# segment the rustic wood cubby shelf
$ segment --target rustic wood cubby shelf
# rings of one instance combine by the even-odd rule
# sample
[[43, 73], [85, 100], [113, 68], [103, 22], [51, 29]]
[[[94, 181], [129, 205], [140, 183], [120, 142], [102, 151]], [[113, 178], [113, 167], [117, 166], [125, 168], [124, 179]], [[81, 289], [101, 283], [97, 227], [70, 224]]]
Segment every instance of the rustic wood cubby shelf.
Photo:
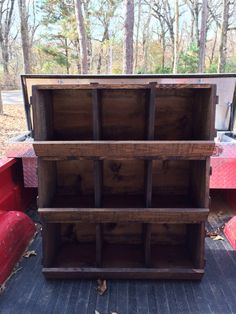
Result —
[[69, 85], [51, 85], [33, 86], [34, 149], [38, 158], [39, 195], [38, 202], [39, 210], [43, 223], [43, 272], [47, 278], [99, 278], [200, 279], [204, 272], [204, 252], [205, 222], [208, 216], [210, 163], [209, 158], [214, 152], [214, 116], [216, 99], [216, 89], [214, 85], [194, 84], [187, 85], [179, 84], [160, 85], [154, 82], [147, 84], [126, 84], [124, 79], [124, 84], [99, 84], [99, 77], [97, 82], [91, 84]]

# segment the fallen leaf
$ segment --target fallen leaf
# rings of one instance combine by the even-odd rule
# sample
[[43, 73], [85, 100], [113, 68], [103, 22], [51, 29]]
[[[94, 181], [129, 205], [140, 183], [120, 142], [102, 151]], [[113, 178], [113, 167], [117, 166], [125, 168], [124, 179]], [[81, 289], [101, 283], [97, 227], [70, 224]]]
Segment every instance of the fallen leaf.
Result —
[[18, 272], [24, 268], [22, 267], [18, 267], [18, 264], [14, 269], [10, 275], [7, 280], [8, 280]]
[[210, 237], [215, 241], [222, 240], [224, 240], [224, 239], [222, 236], [218, 235], [214, 237]]
[[0, 295], [4, 292], [6, 288], [5, 284], [1, 284], [3, 285], [0, 285]]
[[207, 231], [206, 234], [207, 237], [216, 237], [219, 233], [216, 231]]
[[107, 285], [106, 280], [104, 280], [98, 279], [97, 282], [98, 284], [97, 289], [96, 289], [99, 294], [99, 295], [103, 295], [106, 291], [107, 289]]
[[28, 258], [32, 256], [36, 256], [38, 254], [34, 251], [36, 250], [33, 250], [25, 252], [25, 254], [23, 256], [26, 258]]

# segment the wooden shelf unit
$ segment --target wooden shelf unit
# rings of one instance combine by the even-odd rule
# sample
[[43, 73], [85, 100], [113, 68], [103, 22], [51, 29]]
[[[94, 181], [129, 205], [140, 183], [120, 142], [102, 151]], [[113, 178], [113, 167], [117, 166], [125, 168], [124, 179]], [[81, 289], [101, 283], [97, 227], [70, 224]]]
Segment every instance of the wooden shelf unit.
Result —
[[104, 85], [98, 84], [33, 86], [33, 105], [35, 140], [34, 146], [38, 159], [39, 193], [38, 205], [43, 224], [43, 272], [47, 278], [132, 278], [201, 279], [204, 272], [204, 254], [205, 222], [208, 215], [210, 166], [208, 157], [214, 152], [214, 114], [216, 98], [214, 85], [161, 85], [151, 83], [147, 85]]

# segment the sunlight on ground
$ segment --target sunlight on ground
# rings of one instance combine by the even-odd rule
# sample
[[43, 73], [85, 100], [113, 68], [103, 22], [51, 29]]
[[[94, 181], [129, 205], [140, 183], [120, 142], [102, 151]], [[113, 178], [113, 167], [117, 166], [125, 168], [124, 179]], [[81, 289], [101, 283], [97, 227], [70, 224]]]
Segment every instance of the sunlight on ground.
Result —
[[4, 105], [4, 114], [0, 116], [0, 156], [3, 156], [5, 153], [7, 144], [6, 141], [10, 139], [10, 138], [18, 135], [27, 130], [25, 115], [23, 105]]

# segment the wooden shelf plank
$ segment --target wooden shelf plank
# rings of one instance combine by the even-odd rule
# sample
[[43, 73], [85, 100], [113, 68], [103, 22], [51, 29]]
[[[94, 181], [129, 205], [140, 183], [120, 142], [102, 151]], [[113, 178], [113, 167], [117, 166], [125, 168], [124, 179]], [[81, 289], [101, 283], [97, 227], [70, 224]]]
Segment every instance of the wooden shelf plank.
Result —
[[204, 208], [39, 208], [39, 212], [43, 220], [47, 221], [49, 223], [73, 223], [79, 222], [102, 223], [134, 222], [153, 223], [198, 223], [206, 220], [210, 209]]
[[[35, 85], [34, 89], [43, 90], [61, 90], [86, 89], [90, 90], [95, 89], [119, 89], [123, 90], [128, 89], [147, 89], [149, 88], [149, 84], [136, 84], [127, 83], [119, 84], [120, 83], [114, 84], [102, 84], [100, 83], [98, 87], [94, 84], [55, 84], [39, 85]], [[152, 83], [155, 84], [158, 89], [208, 89], [212, 88], [212, 84], [160, 84], [160, 85], [154, 82]]]
[[86, 279], [102, 278], [105, 279], [171, 279], [194, 280], [200, 280], [204, 273], [204, 269], [186, 268], [79, 268], [75, 267], [61, 268], [55, 268], [43, 268], [43, 272], [46, 278], [55, 279], [64, 279], [62, 278], [71, 279], [77, 278]]
[[91, 159], [95, 158], [104, 159], [121, 159], [144, 158], [157, 159], [170, 157], [174, 159], [177, 157], [198, 159], [202, 158], [206, 159], [207, 156], [211, 156], [213, 154], [215, 147], [214, 141], [65, 141], [42, 141], [42, 142], [33, 142], [34, 149], [37, 156], [50, 158], [51, 157], [57, 159], [69, 157], [69, 159], [78, 157]]

